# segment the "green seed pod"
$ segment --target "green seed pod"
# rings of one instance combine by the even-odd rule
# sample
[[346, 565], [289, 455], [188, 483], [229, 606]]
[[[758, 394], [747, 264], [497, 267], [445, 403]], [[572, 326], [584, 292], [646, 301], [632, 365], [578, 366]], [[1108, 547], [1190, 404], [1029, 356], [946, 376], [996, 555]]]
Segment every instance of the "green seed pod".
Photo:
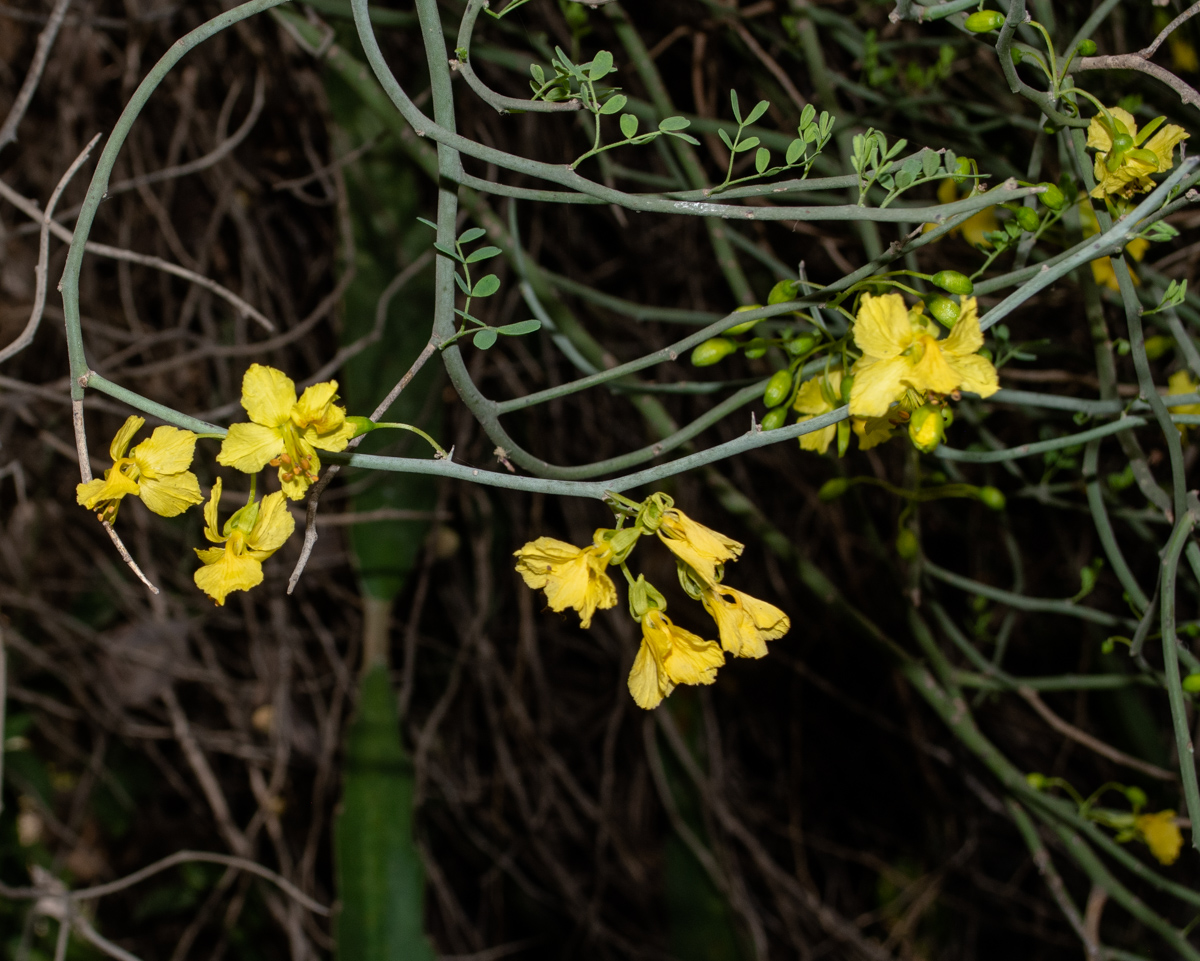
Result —
[[[753, 329], [761, 320], [759, 319], [747, 321], [730, 328], [725, 332], [727, 336], [735, 336], [747, 333]], [[762, 305], [755, 304], [738, 307], [734, 313], [739, 313], [754, 310], [761, 309]]]
[[1039, 195], [1041, 202], [1048, 208], [1054, 211], [1062, 211], [1066, 206], [1066, 199], [1061, 189], [1055, 184], [1048, 182], [1044, 182], [1037, 185], [1046, 189]]
[[949, 298], [940, 295], [932, 298], [927, 304], [930, 314], [945, 327], [952, 328], [958, 319], [960, 312], [960, 306]]
[[899, 530], [895, 543], [897, 554], [904, 560], [911, 560], [917, 556], [919, 549], [919, 542], [917, 537], [913, 531], [908, 527], [904, 527]]
[[764, 431], [777, 429], [785, 425], [787, 416], [788, 408], [784, 407], [778, 407], [769, 411], [763, 418], [761, 422], [761, 426]]
[[1097, 45], [1092, 39], [1085, 39], [1078, 44], [1076, 49], [1079, 55], [1086, 57], [1094, 55], [1097, 51]]
[[844, 495], [850, 486], [847, 479], [840, 477], [835, 477], [824, 483], [818, 492], [819, 499], [824, 502], [829, 502], [838, 498]]
[[970, 295], [973, 291], [973, 283], [968, 277], [960, 272], [952, 270], [942, 270], [931, 277], [931, 282], [936, 286], [950, 293], [960, 295]]
[[700, 344], [692, 351], [691, 362], [693, 366], [700, 367], [710, 366], [719, 362], [737, 349], [737, 345], [733, 341], [723, 337], [715, 337]]
[[976, 33], [984, 33], [996, 30], [1003, 26], [1005, 19], [1004, 15], [996, 11], [982, 10], [974, 13], [967, 17], [964, 25], [967, 30]]
[[811, 333], [804, 333], [786, 342], [784, 346], [787, 352], [794, 357], [800, 356], [810, 351], [818, 344], [820, 339], [819, 335]]
[[1016, 209], [1015, 214], [1016, 220], [1023, 230], [1030, 232], [1036, 231], [1040, 223], [1040, 219], [1034, 210], [1029, 207], [1021, 206]]
[[763, 394], [763, 403], [769, 408], [776, 408], [787, 400], [791, 390], [792, 382], [792, 375], [789, 369], [776, 371], [769, 380]]
[[977, 495], [980, 501], [986, 506], [995, 511], [1000, 511], [1004, 509], [1006, 505], [1006, 499], [1003, 493], [998, 489], [992, 486], [985, 486], [980, 488]]
[[768, 296], [768, 305], [773, 305], [794, 300], [799, 296], [799, 286], [797, 282], [788, 280], [783, 280], [775, 284], [772, 288]]
[[1182, 679], [1182, 685], [1185, 692], [1192, 693], [1200, 693], [1200, 673], [1194, 673], [1188, 675]]

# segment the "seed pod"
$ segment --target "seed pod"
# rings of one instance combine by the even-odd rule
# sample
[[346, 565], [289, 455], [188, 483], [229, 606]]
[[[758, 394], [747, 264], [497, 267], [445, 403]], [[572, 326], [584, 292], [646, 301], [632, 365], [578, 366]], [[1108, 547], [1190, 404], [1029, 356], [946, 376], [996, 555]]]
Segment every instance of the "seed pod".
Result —
[[1066, 199], [1061, 189], [1055, 184], [1048, 182], [1044, 182], [1037, 185], [1046, 189], [1039, 197], [1041, 201], [1045, 206], [1054, 211], [1060, 211], [1064, 209], [1066, 205]]
[[964, 25], [967, 30], [976, 33], [984, 33], [999, 29], [1005, 22], [1005, 16], [997, 11], [983, 10], [974, 13], [967, 17]]
[[777, 429], [785, 425], [788, 409], [785, 407], [777, 407], [768, 412], [763, 418], [761, 422], [761, 426], [764, 431]]
[[737, 345], [733, 341], [723, 337], [715, 337], [700, 344], [692, 351], [691, 362], [693, 366], [700, 367], [710, 366], [719, 362], [737, 349]]
[[929, 301], [927, 306], [931, 315], [945, 327], [950, 328], [956, 323], [960, 313], [960, 306], [949, 298], [942, 296], [935, 296]]
[[843, 496], [849, 488], [849, 483], [847, 479], [840, 477], [835, 477], [824, 483], [818, 492], [819, 499], [824, 502], [828, 502]]
[[777, 407], [786, 401], [791, 390], [792, 382], [792, 375], [790, 370], [784, 369], [775, 372], [769, 380], [763, 394], [763, 403], [769, 408]]
[[931, 282], [936, 286], [950, 293], [961, 295], [970, 295], [973, 291], [973, 283], [968, 277], [960, 272], [952, 270], [942, 270], [931, 277]]
[[1006, 499], [1003, 493], [998, 489], [992, 486], [984, 486], [979, 489], [978, 494], [979, 500], [986, 506], [993, 510], [998, 511], [1004, 510], [1006, 503]]

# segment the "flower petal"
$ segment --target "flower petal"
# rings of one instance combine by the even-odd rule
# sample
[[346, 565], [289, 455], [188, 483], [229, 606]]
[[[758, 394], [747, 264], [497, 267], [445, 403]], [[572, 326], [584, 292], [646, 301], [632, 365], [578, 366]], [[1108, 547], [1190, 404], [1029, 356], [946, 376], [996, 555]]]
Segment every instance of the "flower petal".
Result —
[[[829, 426], [799, 436], [799, 445], [802, 450], [814, 451], [822, 455], [826, 452], [836, 436], [836, 426]], [[813, 419], [809, 416], [797, 418], [797, 423]]]
[[246, 473], [255, 473], [262, 469], [268, 462], [284, 453], [284, 440], [278, 430], [255, 423], [237, 423], [230, 426], [216, 459], [218, 463]]
[[527, 543], [513, 554], [518, 558], [516, 569], [522, 576], [527, 586], [533, 589], [545, 588], [548, 576], [554, 565], [568, 561], [581, 553], [581, 549], [573, 545], [554, 538], [542, 536], [531, 542]]
[[894, 426], [889, 418], [883, 417], [859, 418], [852, 418], [851, 427], [858, 436], [860, 449], [865, 451], [885, 442], [891, 438]]
[[662, 672], [648, 639], [644, 637], [628, 678], [628, 686], [635, 703], [640, 707], [647, 710], [655, 709], [674, 687]]
[[114, 437], [110, 445], [110, 458], [115, 462], [124, 457], [129, 444], [133, 437], [145, 422], [141, 416], [131, 415], [125, 422]]
[[160, 426], [154, 430], [150, 438], [143, 441], [134, 448], [130, 455], [143, 473], [176, 474], [186, 470], [191, 465], [194, 455], [196, 436], [192, 431], [168, 426]]
[[262, 499], [258, 516], [254, 526], [247, 538], [247, 545], [253, 550], [261, 552], [273, 552], [279, 549], [293, 533], [295, 528], [295, 521], [288, 509], [283, 492], [275, 492]]
[[876, 361], [859, 360], [854, 367], [854, 378], [849, 405], [851, 414], [860, 417], [882, 417], [888, 409], [904, 392], [903, 379], [910, 369], [906, 358], [898, 356]]
[[119, 500], [127, 495], [138, 495], [139, 485], [115, 467], [105, 472], [104, 480], [95, 479], [87, 484], [77, 485], [77, 502], [89, 510], [106, 501]]
[[864, 295], [853, 328], [855, 344], [872, 360], [896, 357], [912, 343], [913, 337], [908, 311], [900, 294], [891, 293], [880, 296]]
[[149, 509], [160, 516], [172, 517], [183, 513], [191, 506], [202, 503], [204, 499], [201, 493], [196, 475], [189, 470], [156, 478], [145, 476], [141, 477], [139, 496]]
[[[289, 479], [285, 479], [286, 468], [281, 467], [278, 472], [283, 492], [290, 500], [302, 500], [307, 494], [308, 489], [313, 482], [303, 473], [295, 472]], [[315, 464], [314, 472], [319, 471], [319, 463], [314, 457]]]
[[816, 415], [828, 412], [834, 409], [825, 395], [822, 383], [827, 382], [830, 390], [836, 395], [840, 394], [842, 377], [840, 368], [829, 371], [828, 376], [818, 376], [803, 383], [797, 392], [792, 408], [801, 413]]
[[950, 358], [951, 365], [960, 381], [959, 386], [962, 390], [972, 392], [986, 398], [997, 392], [999, 388], [997, 371], [990, 361], [977, 353], [966, 357]]
[[222, 492], [222, 480], [218, 477], [213, 484], [209, 501], [205, 504], [204, 511], [205, 526], [204, 533], [206, 538], [211, 542], [221, 544], [228, 538], [223, 536], [218, 525], [218, 513]]
[[338, 382], [333, 381], [312, 385], [305, 390], [290, 414], [292, 422], [302, 430], [311, 427], [318, 434], [328, 433], [341, 427], [345, 417], [345, 409], [332, 404], [337, 395]]
[[914, 389], [920, 391], [934, 391], [940, 393], [949, 393], [958, 387], [960, 378], [949, 365], [940, 347], [940, 342], [926, 335], [922, 340], [925, 348], [918, 362], [903, 374], [902, 381]]
[[1184, 139], [1188, 139], [1189, 135], [1183, 128], [1172, 124], [1166, 124], [1158, 129], [1142, 146], [1155, 154], [1159, 158], [1158, 173], [1170, 169], [1173, 165], [1173, 151], [1175, 146]]
[[668, 680], [674, 684], [708, 685], [715, 681], [718, 668], [724, 664], [724, 654], [719, 644], [705, 639], [673, 623], [664, 615], [653, 611], [646, 619], [656, 618], [661, 620], [670, 641], [670, 646], [662, 665]]
[[239, 555], [225, 549], [195, 550], [204, 565], [194, 573], [194, 580], [197, 586], [212, 598], [218, 606], [223, 606], [227, 595], [236, 590], [249, 590], [263, 581], [261, 562], [247, 554]]
[[289, 421], [291, 412], [297, 401], [294, 382], [278, 369], [254, 363], [244, 374], [242, 392], [242, 405], [253, 422], [268, 427], [277, 427]]
[[944, 353], [959, 356], [976, 353], [984, 344], [978, 316], [977, 303], [975, 297], [969, 297], [962, 300], [958, 319], [948, 335], [939, 345]]
[[341, 425], [329, 432], [319, 433], [312, 427], [307, 428], [301, 438], [310, 445], [315, 448], [333, 452], [339, 452], [345, 449], [349, 441], [354, 437], [356, 428], [353, 424], [345, 421], [343, 416]]

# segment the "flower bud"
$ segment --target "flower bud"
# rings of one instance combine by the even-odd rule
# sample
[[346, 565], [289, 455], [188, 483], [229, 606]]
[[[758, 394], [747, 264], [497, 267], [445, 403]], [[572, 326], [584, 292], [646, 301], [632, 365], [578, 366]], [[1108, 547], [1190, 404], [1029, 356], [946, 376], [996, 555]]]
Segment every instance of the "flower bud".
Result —
[[844, 495], [850, 486], [847, 479], [840, 477], [834, 477], [824, 483], [818, 492], [819, 499], [824, 502], [829, 502], [838, 498]]
[[1004, 509], [1006, 505], [1006, 499], [1003, 493], [992, 485], [979, 488], [977, 496], [981, 503], [993, 510], [1000, 511]]
[[710, 366], [719, 362], [737, 349], [736, 344], [732, 341], [724, 337], [714, 337], [700, 344], [692, 351], [691, 362], [693, 366], [702, 367]]
[[924, 405], [913, 412], [908, 424], [908, 431], [911, 441], [918, 450], [924, 453], [929, 453], [936, 449], [944, 438], [945, 425], [940, 411], [929, 405]]
[[840, 390], [841, 396], [841, 400], [845, 403], [849, 403], [851, 393], [855, 379], [854, 374], [845, 374], [842, 378]]
[[[761, 320], [761, 319], [750, 320], [727, 329], [726, 334], [735, 336], [747, 333], [753, 329]], [[762, 305], [754, 304], [737, 307], [734, 313], [739, 313], [754, 310], [761, 309]]]
[[778, 407], [769, 411], [763, 418], [761, 422], [761, 427], [764, 431], [777, 429], [783, 426], [786, 422], [788, 407]]
[[945, 327], [952, 328], [958, 319], [960, 312], [960, 306], [949, 298], [940, 295], [932, 298], [927, 305], [931, 315]]
[[1026, 782], [1032, 788], [1039, 791], [1045, 788], [1047, 781], [1046, 776], [1037, 772], [1031, 772], [1026, 775]]
[[811, 351], [819, 342], [820, 336], [817, 334], [806, 332], [786, 342], [784, 346], [787, 352], [792, 356], [800, 356]]
[[1013, 65], [1019, 65], [1023, 62], [1024, 56], [1020, 49], [1015, 46], [1011, 48], [1011, 54]]
[[1200, 673], [1192, 673], [1182, 679], [1182, 684], [1183, 690], [1189, 693], [1200, 693]]
[[1054, 211], [1062, 211], [1066, 206], [1066, 199], [1061, 189], [1056, 185], [1049, 182], [1044, 182], [1037, 185], [1046, 189], [1039, 196], [1042, 203], [1048, 208]]
[[629, 587], [628, 596], [630, 613], [635, 619], [639, 620], [651, 610], [663, 611], [668, 606], [665, 597], [651, 584], [644, 579], [644, 575], [639, 575], [636, 581]]
[[794, 300], [799, 296], [799, 284], [795, 281], [787, 280], [783, 280], [774, 285], [768, 295], [768, 305], [774, 305]]
[[950, 293], [961, 295], [970, 295], [973, 291], [973, 283], [968, 277], [960, 272], [952, 270], [942, 270], [931, 277], [931, 282], [936, 286]]
[[952, 179], [956, 185], [962, 185], [966, 179], [973, 171], [972, 169], [974, 165], [972, 159], [965, 157], [959, 157], [955, 164], [955, 172]]
[[763, 394], [763, 404], [769, 408], [774, 408], [786, 402], [790, 393], [792, 385], [792, 374], [790, 370], [784, 369], [775, 372], [769, 380]]
[[747, 359], [757, 359], [763, 357], [772, 345], [772, 341], [762, 338], [756, 337], [746, 344], [744, 348], [744, 354]]
[[914, 532], [908, 527], [904, 527], [899, 530], [895, 543], [897, 554], [904, 560], [912, 560], [917, 554], [919, 550], [919, 544], [918, 539]]
[[1140, 808], [1146, 805], [1148, 801], [1147, 795], [1140, 787], [1134, 786], [1127, 786], [1124, 790], [1125, 796], [1133, 808]]
[[997, 11], [985, 10], [980, 10], [967, 17], [964, 25], [967, 30], [976, 33], [984, 33], [999, 29], [1005, 22], [1005, 16]]
[[1078, 44], [1076, 49], [1079, 55], [1086, 57], [1094, 55], [1097, 50], [1097, 45], [1092, 39], [1085, 39]]
[[1171, 338], [1160, 335], [1155, 335], [1145, 339], [1144, 344], [1145, 351], [1148, 359], [1152, 361], [1160, 358], [1169, 350], [1173, 348], [1174, 344]]
[[1035, 232], [1040, 224], [1040, 219], [1034, 210], [1029, 207], [1021, 206], [1016, 209], [1015, 214], [1016, 220], [1023, 230], [1030, 232]]

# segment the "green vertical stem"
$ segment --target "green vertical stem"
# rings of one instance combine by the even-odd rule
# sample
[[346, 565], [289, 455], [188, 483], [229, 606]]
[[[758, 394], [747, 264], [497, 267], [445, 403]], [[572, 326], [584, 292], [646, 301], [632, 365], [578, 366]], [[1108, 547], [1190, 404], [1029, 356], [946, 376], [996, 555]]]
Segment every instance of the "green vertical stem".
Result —
[[[633, 62], [659, 115], [660, 120], [676, 113], [668, 92], [644, 42], [619, 3], [609, 3], [605, 9], [614, 26], [618, 38]], [[755, 294], [740, 264], [723, 222], [714, 218], [706, 218], [705, 223], [713, 250], [726, 281], [735, 297], [743, 304], [757, 303], [759, 299]], [[677, 138], [670, 138], [677, 158], [685, 176], [693, 188], [700, 189], [710, 186], [702, 165], [692, 146]]]
[[1175, 583], [1179, 560], [1196, 520], [1192, 510], [1187, 510], [1180, 517], [1167, 545], [1162, 562], [1161, 612], [1160, 623], [1164, 662], [1164, 671], [1179, 759], [1179, 765], [1188, 815], [1194, 821], [1191, 829], [1193, 847], [1200, 852], [1200, 840], [1196, 830], [1195, 819], [1200, 816], [1200, 789], [1197, 785], [1193, 744], [1190, 733], [1180, 672], [1175, 625]]

